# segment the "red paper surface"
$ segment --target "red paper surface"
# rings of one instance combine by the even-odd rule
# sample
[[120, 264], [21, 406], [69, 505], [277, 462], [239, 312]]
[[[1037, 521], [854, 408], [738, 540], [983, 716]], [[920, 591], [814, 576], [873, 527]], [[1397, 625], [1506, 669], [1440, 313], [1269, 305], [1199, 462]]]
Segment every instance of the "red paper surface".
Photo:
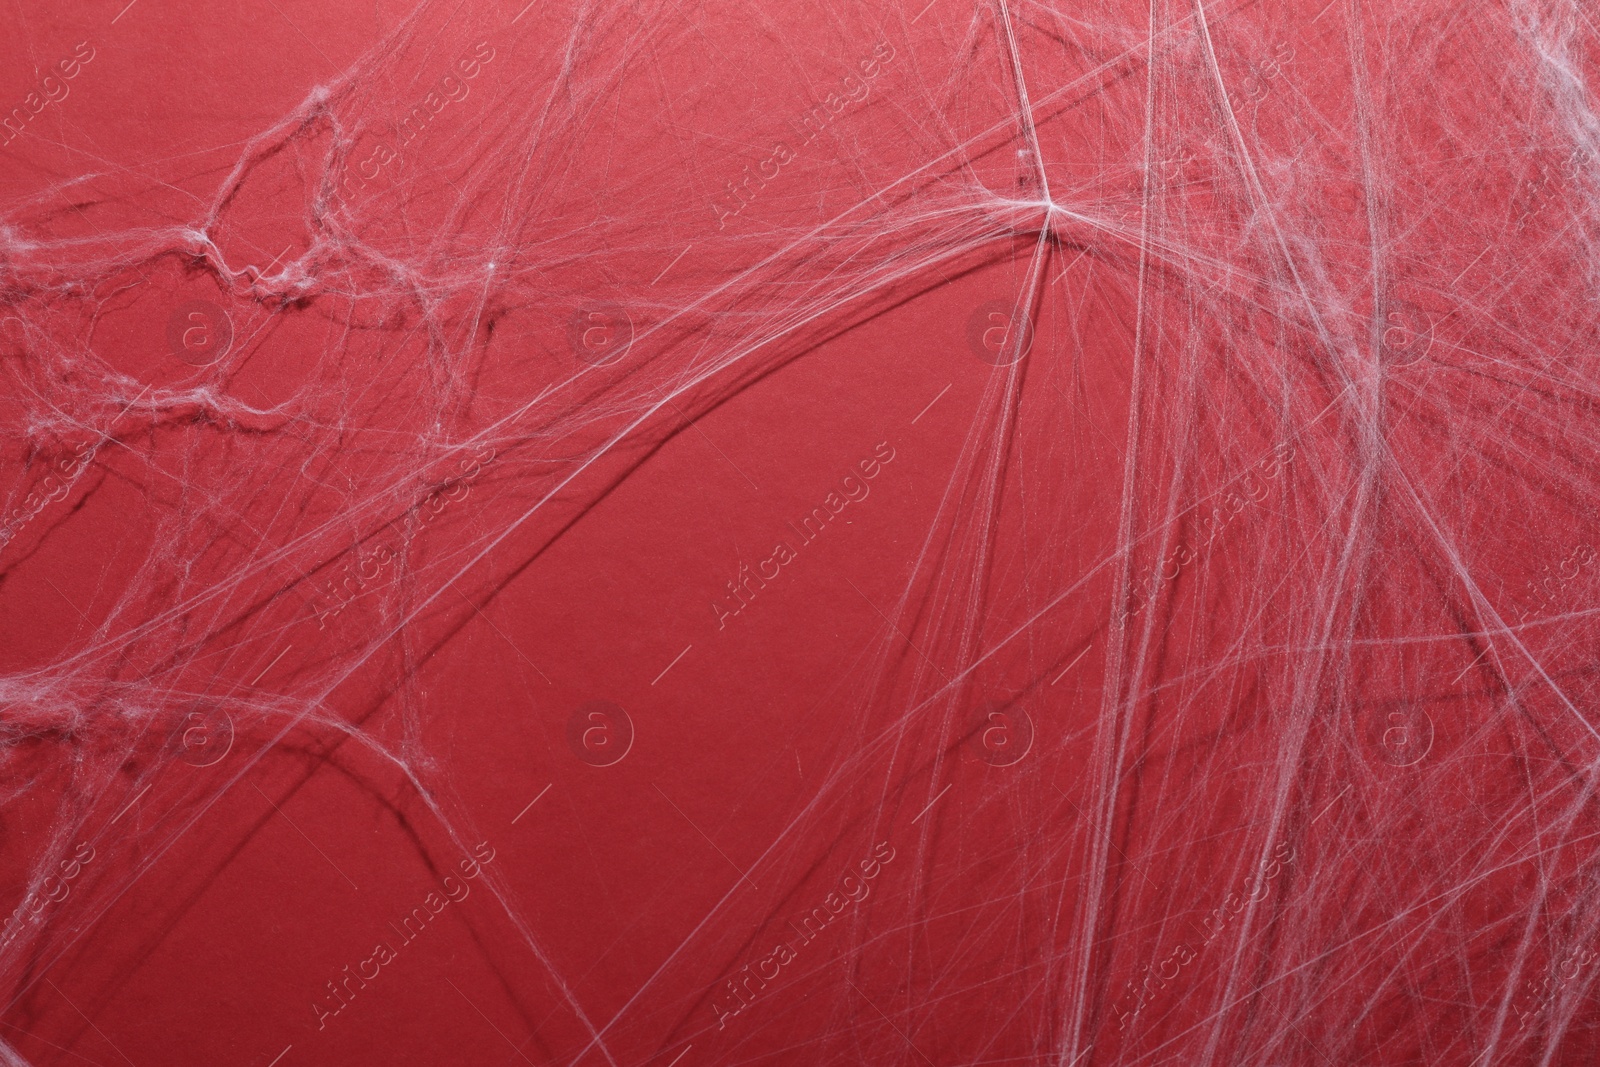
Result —
[[1577, 2], [1374, 4], [655, 4], [95, 0], [4, 11], [0, 143], [0, 891], [0, 1064], [31, 1065], [1160, 1065], [1593, 1063], [1597, 1042], [1595, 594], [1595, 221], [1600, 135], [1593, 88], [1600, 24]]

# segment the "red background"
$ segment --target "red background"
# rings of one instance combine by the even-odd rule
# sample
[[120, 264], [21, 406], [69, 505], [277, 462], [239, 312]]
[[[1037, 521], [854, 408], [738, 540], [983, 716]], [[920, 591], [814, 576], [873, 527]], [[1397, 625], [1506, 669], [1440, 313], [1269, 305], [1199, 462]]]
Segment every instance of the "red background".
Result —
[[[1596, 1042], [1593, 471], [1597, 23], [1577, 4], [972, 5], [451, 3], [97, 1], [5, 8], [0, 87], [14, 130], [1, 150], [0, 888], [16, 913], [0, 936], [0, 1061], [9, 1064], [1263, 1064], [1592, 1063]], [[394, 957], [336, 991], [383, 941]]]

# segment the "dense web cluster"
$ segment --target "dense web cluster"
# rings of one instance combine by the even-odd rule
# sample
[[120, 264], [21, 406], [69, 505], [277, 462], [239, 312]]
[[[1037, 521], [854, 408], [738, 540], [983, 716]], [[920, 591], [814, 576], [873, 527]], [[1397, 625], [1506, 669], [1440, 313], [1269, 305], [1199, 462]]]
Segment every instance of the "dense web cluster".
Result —
[[1590, 1064], [1600, 1047], [1600, 739], [1596, 663], [1600, 234], [1600, 14], [1575, 0], [1060, 3], [590, 2], [92, 2], [66, 11], [7, 11], [0, 126], [0, 912], [0, 1065], [53, 1064], [1046, 1065]]

